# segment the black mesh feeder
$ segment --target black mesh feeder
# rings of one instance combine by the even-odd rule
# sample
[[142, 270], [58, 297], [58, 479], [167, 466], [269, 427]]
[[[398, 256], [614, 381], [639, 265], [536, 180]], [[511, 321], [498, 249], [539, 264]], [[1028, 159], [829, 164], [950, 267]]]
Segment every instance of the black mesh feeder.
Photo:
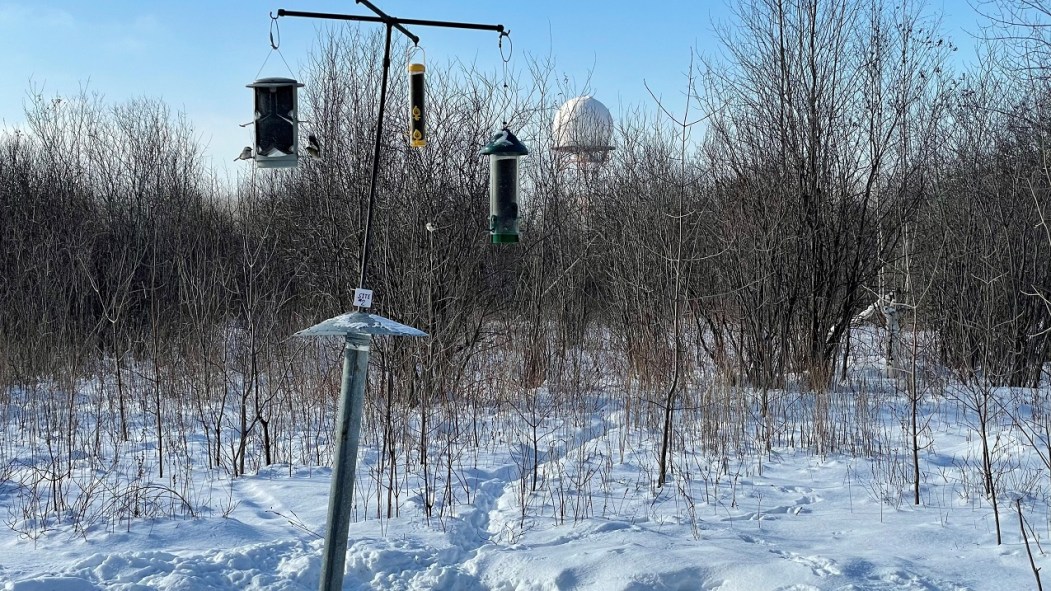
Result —
[[254, 159], [258, 168], [288, 168], [297, 166], [299, 145], [298, 140], [298, 104], [297, 89], [305, 85], [293, 79], [276, 77], [258, 79], [246, 87], [253, 88], [255, 109], [254, 118]]
[[520, 142], [508, 128], [504, 126], [480, 152], [490, 158], [490, 230], [491, 242], [495, 244], [515, 243], [519, 242], [518, 229], [519, 210], [518, 203], [519, 176], [518, 169], [518, 159], [530, 153], [524, 144]]
[[419, 148], [426, 147], [425, 110], [425, 86], [424, 77], [426, 68], [424, 63], [410, 63], [408, 66], [410, 94], [410, 146]]

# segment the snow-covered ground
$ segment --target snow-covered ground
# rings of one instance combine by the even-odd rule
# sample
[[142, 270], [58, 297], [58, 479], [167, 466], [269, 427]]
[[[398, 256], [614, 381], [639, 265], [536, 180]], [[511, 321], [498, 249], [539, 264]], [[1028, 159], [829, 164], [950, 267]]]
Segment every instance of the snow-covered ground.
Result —
[[[629, 425], [615, 396], [596, 394], [575, 422], [549, 416], [540, 423], [538, 485], [532, 490], [530, 429], [502, 429], [515, 420], [497, 412], [480, 420], [490, 427], [477, 447], [460, 449], [451, 483], [455, 501], [426, 516], [423, 487], [409, 475], [393, 503], [397, 513], [388, 519], [374, 441], [362, 448], [344, 589], [499, 591], [614, 590], [1015, 590], [1036, 588], [1014, 500], [1019, 498], [1037, 567], [1051, 563], [1038, 544], [1051, 536], [1047, 494], [1049, 475], [1033, 448], [1012, 426], [1005, 404], [991, 426], [1003, 543], [997, 545], [994, 513], [979, 476], [980, 442], [968, 407], [941, 393], [929, 393], [920, 405], [922, 503], [912, 505], [907, 427], [908, 407], [901, 392], [886, 391], [879, 397], [853, 389], [835, 394], [841, 409], [863, 404], [877, 414], [871, 424], [883, 426], [876, 440], [822, 454], [807, 445], [778, 445], [768, 452], [716, 451], [683, 438], [674, 446], [673, 471], [663, 489], [655, 488], [659, 433]], [[99, 521], [82, 533], [59, 521], [36, 533], [12, 509], [23, 506], [14, 479], [0, 483], [0, 513], [12, 527], [0, 528], [0, 588], [10, 591], [173, 590], [316, 590], [331, 474], [329, 468], [274, 465], [240, 479], [201, 469], [191, 487], [200, 504], [191, 515]], [[34, 451], [8, 446], [5, 461]], [[805, 418], [810, 394], [794, 398]], [[680, 432], [688, 432], [689, 413], [683, 413]]]

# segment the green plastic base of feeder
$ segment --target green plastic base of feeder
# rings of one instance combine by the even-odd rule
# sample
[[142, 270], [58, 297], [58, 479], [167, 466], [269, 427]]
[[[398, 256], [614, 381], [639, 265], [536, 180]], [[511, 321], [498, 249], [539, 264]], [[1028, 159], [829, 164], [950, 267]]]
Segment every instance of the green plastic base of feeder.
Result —
[[491, 244], [504, 244], [519, 243], [519, 236], [516, 234], [491, 234]]

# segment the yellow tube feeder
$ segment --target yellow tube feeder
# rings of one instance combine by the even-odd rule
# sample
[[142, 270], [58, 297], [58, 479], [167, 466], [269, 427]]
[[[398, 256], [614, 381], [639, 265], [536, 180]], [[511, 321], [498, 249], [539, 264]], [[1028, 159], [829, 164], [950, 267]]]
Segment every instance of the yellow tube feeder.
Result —
[[408, 65], [410, 94], [410, 146], [420, 148], [426, 146], [425, 115], [425, 106], [424, 102], [425, 92], [425, 85], [424, 81], [425, 65], [421, 63], [411, 63]]

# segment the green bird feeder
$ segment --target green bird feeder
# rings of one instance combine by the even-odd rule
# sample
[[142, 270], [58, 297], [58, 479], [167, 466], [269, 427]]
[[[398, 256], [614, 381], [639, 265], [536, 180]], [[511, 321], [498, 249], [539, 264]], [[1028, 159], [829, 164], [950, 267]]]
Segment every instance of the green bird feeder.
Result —
[[518, 170], [518, 159], [530, 153], [524, 144], [520, 142], [508, 128], [504, 126], [481, 151], [481, 155], [487, 155], [490, 159], [490, 235], [492, 244], [519, 243], [518, 228], [519, 209], [518, 204], [519, 175]]

